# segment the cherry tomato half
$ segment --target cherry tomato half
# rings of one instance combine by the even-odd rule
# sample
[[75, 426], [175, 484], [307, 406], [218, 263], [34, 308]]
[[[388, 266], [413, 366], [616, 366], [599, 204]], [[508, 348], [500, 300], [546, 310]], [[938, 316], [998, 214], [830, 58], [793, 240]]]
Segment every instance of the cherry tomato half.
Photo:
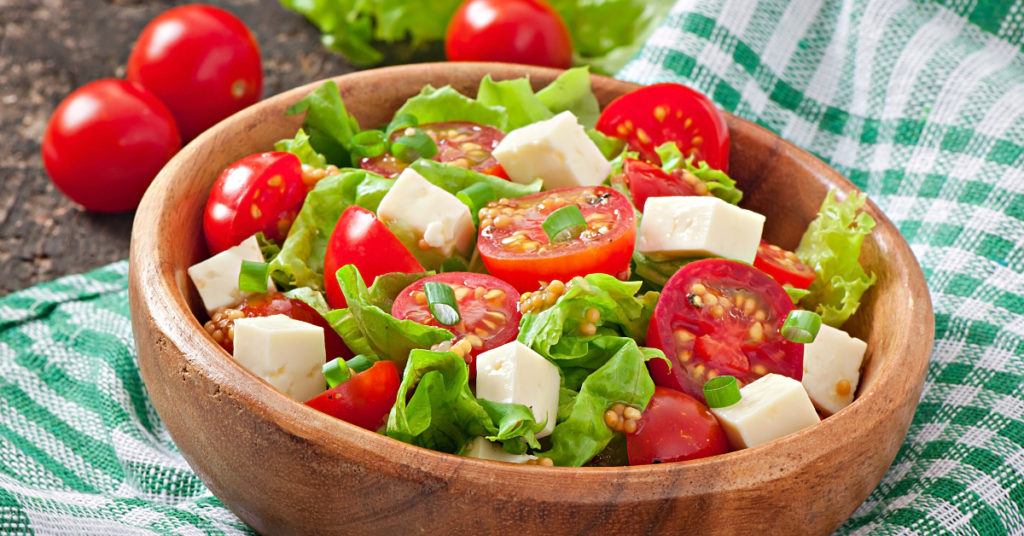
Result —
[[572, 42], [568, 29], [556, 11], [545, 0], [465, 0], [453, 16], [446, 32], [446, 51], [449, 61], [492, 61], [529, 64], [560, 68], [569, 68], [572, 61]]
[[204, 213], [204, 232], [210, 253], [215, 254], [234, 246], [257, 232], [263, 232], [265, 236], [279, 242], [283, 241], [305, 198], [308, 188], [302, 179], [301, 162], [295, 154], [284, 152], [269, 152], [247, 156], [231, 165], [221, 173], [211, 190]]
[[172, 112], [183, 138], [189, 140], [227, 116], [258, 101], [262, 90], [262, 68], [259, 50], [253, 35], [241, 20], [225, 10], [207, 5], [194, 4], [169, 9], [156, 17], [143, 29], [128, 59], [126, 79], [140, 83], [159, 97]]
[[[326, 357], [328, 361], [339, 356], [346, 360], [354, 355], [344, 342], [340, 336], [331, 326], [324, 317], [311, 306], [299, 299], [286, 297], [280, 293], [269, 293], [249, 296], [241, 310], [246, 317], [262, 317], [282, 314], [301, 321], [324, 328]], [[229, 352], [233, 351], [228, 347]]]
[[396, 365], [392, 361], [383, 360], [375, 363], [368, 369], [353, 376], [347, 381], [336, 386], [307, 401], [307, 405], [322, 412], [369, 430], [376, 431], [385, 425], [389, 413], [396, 400], [401, 381]]
[[647, 343], [662, 350], [673, 363], [672, 370], [663, 360], [652, 360], [648, 366], [656, 384], [679, 390], [699, 400], [704, 401], [702, 389], [705, 382], [718, 375], [734, 375], [742, 386], [770, 372], [781, 374], [798, 380], [802, 378], [804, 345], [791, 342], [782, 337], [780, 330], [788, 314], [794, 307], [792, 301], [778, 282], [750, 265], [726, 259], [706, 259], [686, 264], [668, 280], [662, 292], [649, 325]]
[[[480, 172], [500, 176], [505, 173], [491, 153], [505, 135], [502, 131], [493, 127], [470, 122], [455, 121], [420, 125], [418, 128], [431, 137], [437, 145], [438, 151], [432, 160], [470, 169]], [[360, 162], [360, 167], [387, 177], [396, 178], [409, 164], [388, 153], [372, 158], [363, 158]], [[405, 132], [400, 130], [392, 133], [392, 141], [402, 136]]]
[[[472, 348], [466, 357], [471, 377], [476, 377], [475, 356], [482, 352], [495, 348], [513, 340], [517, 337], [521, 315], [518, 307], [520, 294], [510, 285], [497, 277], [484, 274], [465, 272], [448, 272], [427, 277], [412, 284], [398, 295], [392, 307], [392, 316], [401, 319], [410, 319], [422, 324], [447, 329], [455, 335], [454, 344], [465, 338]], [[440, 325], [432, 314], [423, 288], [427, 282], [438, 282], [450, 285], [453, 289], [460, 313], [460, 321], [452, 326]]]
[[642, 158], [651, 162], [661, 164], [655, 148], [668, 141], [674, 141], [685, 156], [695, 156], [694, 162], [705, 161], [710, 167], [727, 172], [729, 156], [729, 132], [723, 116], [706, 96], [684, 85], [673, 83], [662, 83], [643, 87], [618, 97], [603, 110], [596, 125], [596, 129], [607, 135], [625, 139], [632, 150], [638, 151]]
[[710, 195], [708, 188], [701, 180], [691, 173], [683, 170], [675, 170], [671, 173], [667, 173], [659, 167], [643, 161], [627, 158], [623, 165], [623, 172], [636, 208], [643, 212], [647, 199], [651, 197], [670, 196], [685, 196]]
[[371, 285], [378, 275], [394, 272], [414, 273], [425, 271], [417, 260], [374, 213], [361, 207], [353, 205], [347, 208], [342, 214], [333, 231], [328, 244], [324, 262], [324, 285], [328, 303], [333, 308], [345, 308], [346, 301], [335, 275], [338, 269], [348, 264], [354, 264], [367, 285]]
[[796, 288], [807, 289], [815, 279], [816, 275], [814, 269], [804, 263], [792, 252], [761, 239], [753, 265], [757, 268], [771, 276], [782, 285], [787, 283]]
[[157, 97], [140, 86], [123, 80], [104, 79], [89, 83], [74, 91], [59, 104], [50, 119], [44, 133], [41, 150], [43, 162], [54, 184], [66, 195], [89, 210], [108, 213], [128, 211], [136, 208], [148, 186], [162, 167], [181, 148], [181, 139], [170, 112]]
[[704, 404], [690, 396], [677, 390], [657, 386], [653, 395], [639, 422], [635, 433], [626, 435], [629, 460], [630, 465], [661, 463], [696, 459], [728, 452], [727, 438], [721, 424]]
[[[628, 270], [636, 238], [635, 216], [632, 205], [624, 195], [607, 186], [560, 188], [520, 198], [493, 201], [480, 210], [479, 251], [488, 272], [508, 282], [521, 292], [536, 290], [541, 281], [568, 280], [575, 276], [599, 272], [618, 276]], [[587, 223], [587, 228], [579, 235], [564, 241], [552, 243], [541, 226], [550, 213], [569, 204], [578, 205]]]

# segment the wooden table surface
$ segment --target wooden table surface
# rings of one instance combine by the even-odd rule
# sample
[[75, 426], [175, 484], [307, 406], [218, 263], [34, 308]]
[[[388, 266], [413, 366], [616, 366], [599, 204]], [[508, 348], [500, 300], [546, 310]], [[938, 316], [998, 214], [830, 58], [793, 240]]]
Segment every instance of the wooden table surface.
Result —
[[[40, 158], [40, 143], [49, 117], [59, 102], [78, 86], [105, 77], [123, 77], [130, 48], [146, 23], [167, 8], [188, 2], [159, 0], [0, 0], [0, 163], [0, 295], [66, 274], [85, 271], [127, 257], [133, 213], [105, 215], [86, 212], [66, 198], [51, 184]], [[299, 15], [283, 9], [276, 0], [205, 0], [210, 4], [224, 7], [243, 20], [254, 33], [261, 49], [264, 71], [263, 97], [315, 80], [351, 71], [355, 68], [320, 45], [318, 30]]]

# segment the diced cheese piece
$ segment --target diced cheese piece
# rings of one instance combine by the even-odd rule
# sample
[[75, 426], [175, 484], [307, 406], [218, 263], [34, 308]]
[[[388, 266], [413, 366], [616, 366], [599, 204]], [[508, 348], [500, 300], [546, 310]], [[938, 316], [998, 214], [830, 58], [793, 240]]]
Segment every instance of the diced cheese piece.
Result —
[[611, 166], [571, 112], [564, 111], [547, 120], [531, 124], [509, 132], [492, 152], [513, 182], [528, 184], [539, 178], [543, 179], [545, 190], [576, 186], [593, 186], [601, 184], [611, 172]]
[[500, 444], [490, 442], [485, 437], [477, 437], [468, 444], [463, 454], [464, 456], [496, 461], [515, 463], [525, 463], [526, 461], [538, 459], [537, 457], [529, 454], [511, 454], [505, 451]]
[[234, 358], [243, 366], [285, 394], [299, 401], [306, 401], [326, 390], [327, 386], [322, 371], [326, 358], [323, 328], [282, 315], [264, 317], [241, 318], [234, 321]]
[[[188, 273], [197, 289], [205, 307], [210, 315], [218, 308], [234, 305], [241, 302], [247, 294], [238, 289], [238, 282], [242, 261], [265, 262], [255, 234], [239, 244], [190, 267]], [[267, 291], [276, 289], [268, 277]]]
[[859, 382], [860, 368], [867, 346], [865, 342], [849, 335], [845, 331], [822, 324], [814, 342], [805, 345], [802, 383], [814, 405], [825, 415], [832, 415], [851, 403]]
[[544, 429], [535, 436], [539, 438], [549, 435], [554, 427], [557, 416], [560, 380], [558, 368], [530, 348], [517, 341], [513, 341], [504, 345], [479, 354], [476, 360], [477, 375], [476, 380], [476, 394], [478, 398], [504, 403], [516, 403], [524, 405], [531, 409], [537, 422], [546, 422]]
[[378, 206], [377, 215], [384, 223], [390, 225], [400, 223], [421, 238], [426, 247], [438, 249], [444, 256], [452, 256], [454, 251], [464, 255], [469, 252], [470, 245], [475, 236], [476, 230], [469, 208], [450, 193], [431, 183], [416, 171], [411, 168], [404, 169]]
[[638, 234], [637, 249], [642, 253], [658, 258], [666, 258], [696, 256], [715, 256], [752, 263], [756, 255], [765, 219], [763, 215], [736, 206], [712, 196], [668, 196], [649, 198], [646, 203]]
[[730, 406], [711, 409], [722, 425], [730, 444], [735, 449], [748, 448], [773, 440], [821, 421], [800, 381], [785, 376], [769, 373], [740, 389], [741, 400]]

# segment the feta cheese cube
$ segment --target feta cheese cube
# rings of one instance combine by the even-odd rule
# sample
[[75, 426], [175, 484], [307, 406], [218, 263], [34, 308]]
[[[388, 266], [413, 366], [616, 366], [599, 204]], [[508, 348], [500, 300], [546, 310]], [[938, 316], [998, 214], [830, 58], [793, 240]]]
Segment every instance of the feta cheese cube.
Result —
[[504, 345], [479, 354], [476, 360], [477, 375], [476, 380], [476, 397], [494, 402], [523, 404], [531, 409], [537, 422], [546, 422], [544, 429], [535, 436], [539, 438], [549, 435], [555, 426], [557, 416], [560, 381], [558, 368], [530, 348], [517, 341], [513, 341]]
[[[242, 261], [265, 262], [255, 234], [234, 247], [230, 248], [188, 268], [188, 273], [197, 289], [205, 307], [210, 315], [218, 308], [234, 305], [241, 302], [247, 294], [238, 289], [238, 282]], [[275, 290], [273, 283], [268, 277], [267, 291]]]
[[749, 448], [772, 440], [821, 421], [800, 381], [777, 374], [767, 374], [740, 389], [741, 399], [735, 404], [725, 407], [711, 409], [722, 425], [730, 444], [734, 449]]
[[431, 183], [412, 168], [405, 168], [379, 204], [377, 214], [380, 219], [390, 227], [396, 223], [410, 230], [421, 239], [425, 246], [439, 250], [445, 256], [452, 256], [455, 251], [462, 255], [469, 253], [471, 243], [475, 237], [476, 230], [469, 208], [450, 193]]
[[323, 328], [282, 315], [264, 317], [241, 318], [234, 322], [234, 359], [250, 371], [290, 397], [300, 401], [306, 401], [326, 390], [327, 384], [322, 372], [322, 367], [326, 361], [326, 355]]
[[467, 445], [463, 455], [469, 457], [512, 463], [525, 463], [526, 461], [538, 459], [537, 457], [529, 454], [511, 454], [505, 451], [500, 444], [491, 442], [483, 437], [476, 437]]
[[859, 382], [860, 368], [867, 346], [865, 342], [849, 335], [844, 331], [826, 325], [822, 325], [814, 341], [805, 345], [802, 383], [815, 407], [826, 415], [834, 414], [852, 402]]
[[571, 112], [564, 111], [547, 120], [531, 124], [509, 132], [492, 152], [513, 182], [526, 184], [531, 183], [537, 178], [543, 179], [545, 190], [576, 186], [593, 186], [601, 184], [611, 172], [611, 166]]
[[712, 196], [669, 196], [648, 198], [638, 233], [637, 249], [642, 253], [658, 258], [668, 258], [694, 256], [717, 256], [749, 263], [753, 262], [759, 245], [765, 217], [755, 212], [743, 209]]

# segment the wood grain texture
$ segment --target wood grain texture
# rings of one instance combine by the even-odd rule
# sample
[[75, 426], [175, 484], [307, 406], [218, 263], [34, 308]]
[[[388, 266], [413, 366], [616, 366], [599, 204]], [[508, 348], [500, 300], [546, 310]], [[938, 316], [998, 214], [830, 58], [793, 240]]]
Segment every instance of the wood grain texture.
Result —
[[[0, 155], [0, 275], [0, 295], [65, 274], [88, 270], [127, 257], [133, 213], [106, 215], [85, 212], [55, 189], [47, 176], [39, 154], [40, 144], [49, 116], [64, 97], [84, 83], [107, 77], [122, 77], [131, 46], [147, 22], [165, 9], [190, 2], [163, 0], [0, 0], [0, 131], [4, 135]], [[351, 72], [354, 68], [319, 44], [319, 32], [299, 15], [284, 10], [276, 0], [206, 0], [237, 15], [251, 28], [261, 48], [264, 68], [264, 97], [320, 78]]]
[[[199, 218], [203, 198], [220, 169], [241, 155], [254, 152], [295, 129], [297, 120], [280, 112], [315, 86], [310, 85], [275, 97], [201, 137], [166, 168], [144, 200], [132, 236], [130, 287], [133, 325], [142, 373], [154, 404], [185, 457], [212, 491], [246, 522], [266, 534], [583, 534], [827, 534], [848, 517], [878, 483], [899, 449], [918, 400], [931, 346], [934, 321], [923, 277], [905, 241], [873, 204], [867, 208], [878, 221], [862, 258], [880, 278], [851, 324], [854, 334], [868, 341], [866, 372], [857, 401], [822, 423], [755, 448], [687, 463], [618, 468], [552, 468], [513, 465], [441, 454], [401, 443], [334, 419], [287, 398], [236, 364], [205, 333], [191, 311], [201, 309], [184, 271], [203, 256]], [[829, 187], [848, 193], [854, 186], [816, 159], [758, 127], [729, 116], [733, 140], [731, 165], [749, 207], [768, 215], [768, 236], [784, 243], [811, 218]], [[530, 73], [534, 85], [545, 84], [556, 71], [500, 65], [448, 64], [366, 71], [336, 79], [349, 107], [365, 125], [379, 123], [425, 83], [446, 84], [472, 92], [485, 72], [502, 79]], [[634, 86], [605, 78], [593, 78], [602, 104]], [[771, 195], [785, 191], [784, 203]]]

